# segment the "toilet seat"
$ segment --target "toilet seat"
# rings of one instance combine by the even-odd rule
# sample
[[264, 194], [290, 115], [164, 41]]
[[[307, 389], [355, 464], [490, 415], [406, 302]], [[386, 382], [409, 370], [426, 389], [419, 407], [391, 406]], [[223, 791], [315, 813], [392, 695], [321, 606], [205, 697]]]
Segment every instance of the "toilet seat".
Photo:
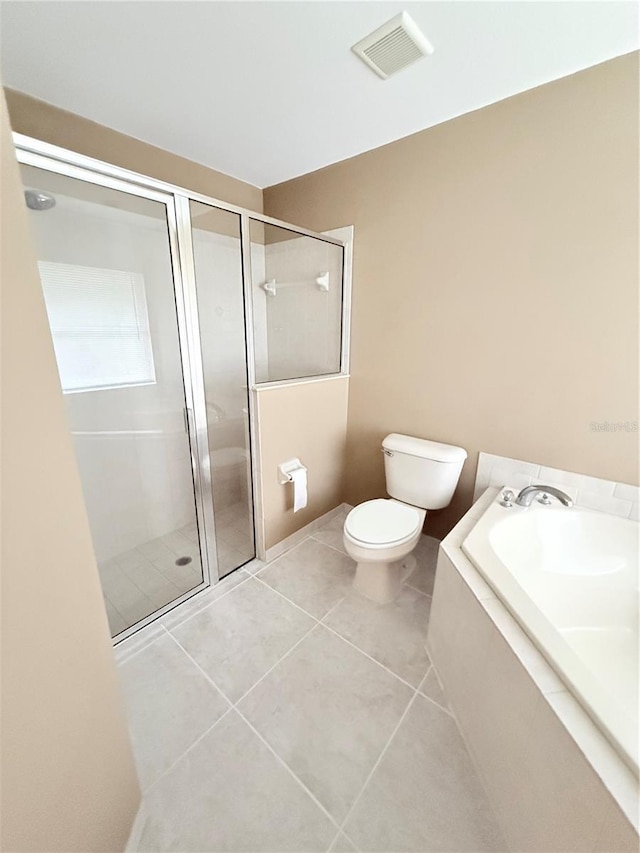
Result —
[[415, 536], [421, 526], [422, 519], [420, 511], [416, 508], [391, 499], [375, 499], [363, 503], [355, 507], [348, 515], [345, 521], [345, 533], [355, 541], [376, 548], [401, 544]]

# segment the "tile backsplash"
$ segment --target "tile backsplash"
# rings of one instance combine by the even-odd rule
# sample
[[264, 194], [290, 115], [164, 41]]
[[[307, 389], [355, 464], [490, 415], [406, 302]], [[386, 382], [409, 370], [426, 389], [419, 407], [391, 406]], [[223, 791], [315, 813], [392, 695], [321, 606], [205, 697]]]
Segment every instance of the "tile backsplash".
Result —
[[640, 487], [592, 477], [535, 464], [530, 462], [480, 452], [475, 482], [474, 501], [490, 486], [500, 487], [505, 485], [519, 489], [534, 484], [550, 485], [561, 489], [571, 497], [576, 505], [634, 520], [640, 520]]

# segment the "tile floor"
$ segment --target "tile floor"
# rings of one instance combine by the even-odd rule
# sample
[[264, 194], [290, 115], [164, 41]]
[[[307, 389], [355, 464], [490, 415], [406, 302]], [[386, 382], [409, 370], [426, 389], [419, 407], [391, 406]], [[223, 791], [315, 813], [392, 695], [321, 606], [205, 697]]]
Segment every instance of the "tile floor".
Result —
[[398, 600], [382, 607], [357, 597], [350, 588], [355, 565], [341, 548], [342, 513], [270, 564], [254, 561], [118, 646], [116, 651], [144, 800], [131, 851], [269, 851], [273, 853], [313, 851], [417, 851], [502, 851], [506, 849], [424, 646], [431, 602], [438, 542], [424, 537], [417, 549], [418, 566]]
[[[202, 574], [196, 521], [184, 527], [143, 544], [115, 558], [98, 564], [111, 634], [115, 636], [140, 620], [202, 583]], [[229, 507], [216, 515], [217, 548], [220, 571], [225, 574], [249, 560], [255, 554], [251, 532], [251, 521], [247, 505], [240, 503]], [[186, 565], [175, 565], [180, 556], [190, 558], [191, 562]]]

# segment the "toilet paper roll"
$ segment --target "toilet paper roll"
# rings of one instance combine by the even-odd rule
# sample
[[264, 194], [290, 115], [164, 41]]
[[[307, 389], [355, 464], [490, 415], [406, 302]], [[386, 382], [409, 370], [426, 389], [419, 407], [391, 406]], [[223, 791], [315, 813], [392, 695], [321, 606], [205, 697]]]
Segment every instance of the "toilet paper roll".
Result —
[[307, 506], [307, 470], [303, 467], [299, 467], [290, 472], [293, 483], [294, 495], [294, 513], [300, 510]]

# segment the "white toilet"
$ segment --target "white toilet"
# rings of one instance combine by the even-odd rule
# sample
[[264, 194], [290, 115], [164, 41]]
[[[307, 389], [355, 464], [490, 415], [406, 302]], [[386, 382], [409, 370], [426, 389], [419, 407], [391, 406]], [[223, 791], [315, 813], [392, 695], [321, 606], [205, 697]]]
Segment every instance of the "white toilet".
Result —
[[386, 489], [391, 498], [370, 500], [355, 507], [345, 519], [343, 538], [346, 551], [357, 563], [354, 587], [359, 593], [379, 603], [386, 603], [397, 596], [405, 579], [415, 567], [415, 557], [409, 556], [419, 541], [427, 511], [446, 507], [452, 499], [467, 453], [461, 448], [399, 434], [390, 434], [382, 442], [385, 466]]

